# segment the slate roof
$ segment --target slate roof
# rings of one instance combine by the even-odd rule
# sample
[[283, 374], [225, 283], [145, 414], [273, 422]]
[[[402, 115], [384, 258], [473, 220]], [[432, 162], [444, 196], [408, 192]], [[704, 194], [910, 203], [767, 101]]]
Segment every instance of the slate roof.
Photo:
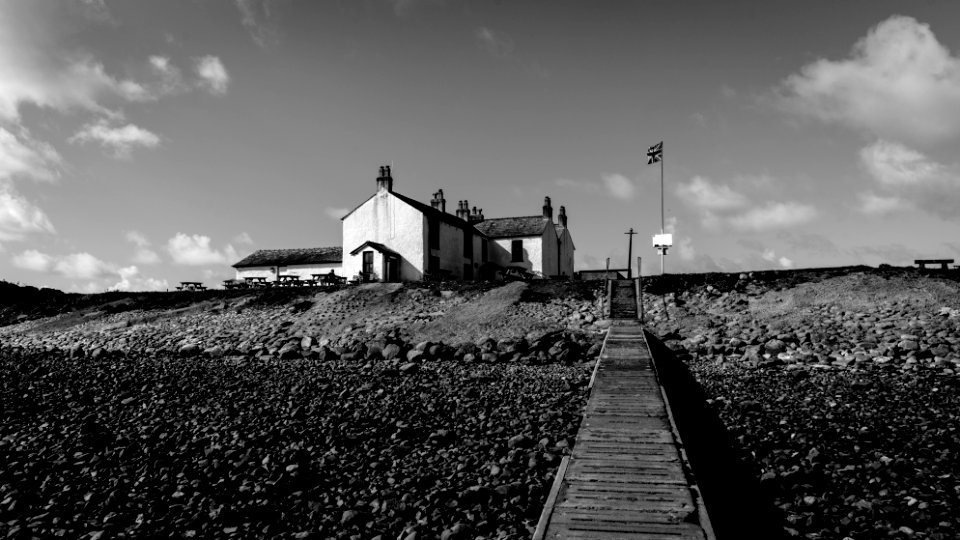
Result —
[[538, 236], [542, 235], [546, 225], [551, 222], [541, 215], [536, 216], [514, 217], [488, 219], [473, 226], [489, 238], [520, 237]]
[[341, 246], [330, 247], [258, 250], [231, 266], [235, 268], [258, 266], [283, 266], [328, 263], [340, 263], [343, 259]]
[[[431, 205], [420, 202], [395, 191], [391, 191], [390, 194], [396, 197], [419, 211], [429, 217], [434, 217], [440, 221], [461, 229], [465, 229], [475, 233], [479, 232], [474, 226], [452, 214], [435, 209]], [[344, 220], [376, 195], [376, 192], [339, 219]]]

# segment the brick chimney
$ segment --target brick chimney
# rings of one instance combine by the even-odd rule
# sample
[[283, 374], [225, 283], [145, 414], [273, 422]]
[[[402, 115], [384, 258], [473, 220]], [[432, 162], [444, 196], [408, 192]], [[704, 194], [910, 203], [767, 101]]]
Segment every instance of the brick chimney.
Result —
[[469, 221], [470, 213], [469, 204], [467, 200], [459, 201], [458, 210], [455, 216], [465, 221]]
[[391, 174], [391, 166], [381, 166], [377, 180], [377, 186], [378, 192], [381, 191], [392, 192], [393, 182]]
[[567, 227], [567, 215], [564, 206], [560, 206], [558, 217], [559, 225], [565, 228]]
[[433, 198], [431, 201], [431, 206], [436, 209], [440, 210], [441, 212], [445, 212], [445, 200], [443, 190], [439, 189], [436, 193], [433, 194]]
[[551, 205], [551, 201], [549, 196], [544, 198], [543, 214], [543, 218], [552, 220], [553, 216], [553, 209]]
[[482, 209], [478, 209], [474, 206], [471, 214], [470, 212], [468, 221], [471, 223], [477, 223], [481, 222], [486, 218], [484, 218]]

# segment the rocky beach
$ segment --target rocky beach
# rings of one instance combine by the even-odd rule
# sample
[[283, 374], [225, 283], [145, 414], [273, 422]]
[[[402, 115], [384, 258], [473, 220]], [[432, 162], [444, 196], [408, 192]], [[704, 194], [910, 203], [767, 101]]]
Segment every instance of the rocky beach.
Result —
[[[0, 440], [0, 526], [2, 537], [393, 538], [529, 538], [560, 460], [574, 444], [591, 370], [605, 332], [596, 283], [367, 285], [324, 292], [294, 290], [47, 297], [43, 302], [3, 306], [0, 346], [3, 413]], [[953, 274], [859, 267], [810, 271], [688, 275], [645, 279], [647, 325], [700, 382], [712, 410], [727, 428], [729, 441], [775, 510], [787, 538], [956, 538], [960, 469], [954, 456], [960, 445], [960, 288]]]

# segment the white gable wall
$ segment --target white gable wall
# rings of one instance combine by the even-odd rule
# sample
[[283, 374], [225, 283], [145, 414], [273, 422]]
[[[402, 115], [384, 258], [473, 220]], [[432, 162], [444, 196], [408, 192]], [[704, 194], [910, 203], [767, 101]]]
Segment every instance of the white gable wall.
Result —
[[[425, 218], [421, 212], [386, 191], [379, 191], [343, 220], [342, 232], [343, 240], [343, 274], [350, 279], [362, 272], [362, 252], [350, 256], [351, 251], [368, 241], [378, 242], [401, 255], [400, 278], [403, 282], [422, 279], [426, 259], [424, 250], [426, 238], [426, 230]], [[383, 267], [381, 255], [374, 250], [374, 271], [382, 278]]]
[[560, 266], [559, 270], [560, 275], [564, 275], [572, 278], [574, 274], [574, 254], [575, 248], [568, 228], [564, 228], [560, 238]]

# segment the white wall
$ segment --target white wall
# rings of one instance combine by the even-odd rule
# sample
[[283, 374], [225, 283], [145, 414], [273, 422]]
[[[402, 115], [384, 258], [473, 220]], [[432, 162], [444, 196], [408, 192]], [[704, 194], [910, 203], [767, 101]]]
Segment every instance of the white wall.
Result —
[[[543, 267], [543, 237], [518, 237], [516, 238], [499, 238], [490, 240], [491, 248], [491, 261], [502, 266], [515, 266], [522, 267], [532, 272], [542, 273]], [[512, 244], [513, 240], [522, 240], [523, 244], [523, 262], [512, 262]], [[496, 254], [495, 258], [492, 256]]]
[[[342, 234], [343, 240], [343, 274], [350, 279], [362, 271], [362, 251], [353, 256], [349, 253], [367, 241], [378, 242], [401, 255], [400, 280], [407, 281], [421, 279], [426, 259], [424, 251], [426, 236], [425, 218], [420, 212], [386, 191], [378, 191], [375, 195], [364, 203], [351, 214], [343, 220]], [[374, 270], [378, 275], [383, 272], [382, 258], [378, 252], [374, 251]]]
[[[463, 229], [443, 222], [438, 221], [440, 229], [440, 248], [429, 250], [430, 254], [438, 256], [441, 269], [450, 272], [455, 279], [464, 279], [464, 264], [470, 264], [473, 268], [473, 279], [477, 279], [481, 262], [481, 236], [478, 232], [472, 231], [472, 240], [473, 248], [472, 257], [464, 257], [463, 252], [463, 239], [464, 234]], [[429, 239], [427, 234], [424, 241], [426, 246]]]
[[[332, 268], [336, 275], [343, 276], [343, 269], [341, 263], [320, 263], [322, 264], [300, 265], [294, 265], [281, 267], [281, 274], [286, 275], [298, 275], [302, 279], [312, 279], [311, 274], [328, 274]], [[247, 277], [263, 277], [270, 281], [276, 280], [276, 275], [273, 270], [274, 266], [258, 266], [254, 267], [244, 267], [236, 270], [236, 279], [241, 280]]]

